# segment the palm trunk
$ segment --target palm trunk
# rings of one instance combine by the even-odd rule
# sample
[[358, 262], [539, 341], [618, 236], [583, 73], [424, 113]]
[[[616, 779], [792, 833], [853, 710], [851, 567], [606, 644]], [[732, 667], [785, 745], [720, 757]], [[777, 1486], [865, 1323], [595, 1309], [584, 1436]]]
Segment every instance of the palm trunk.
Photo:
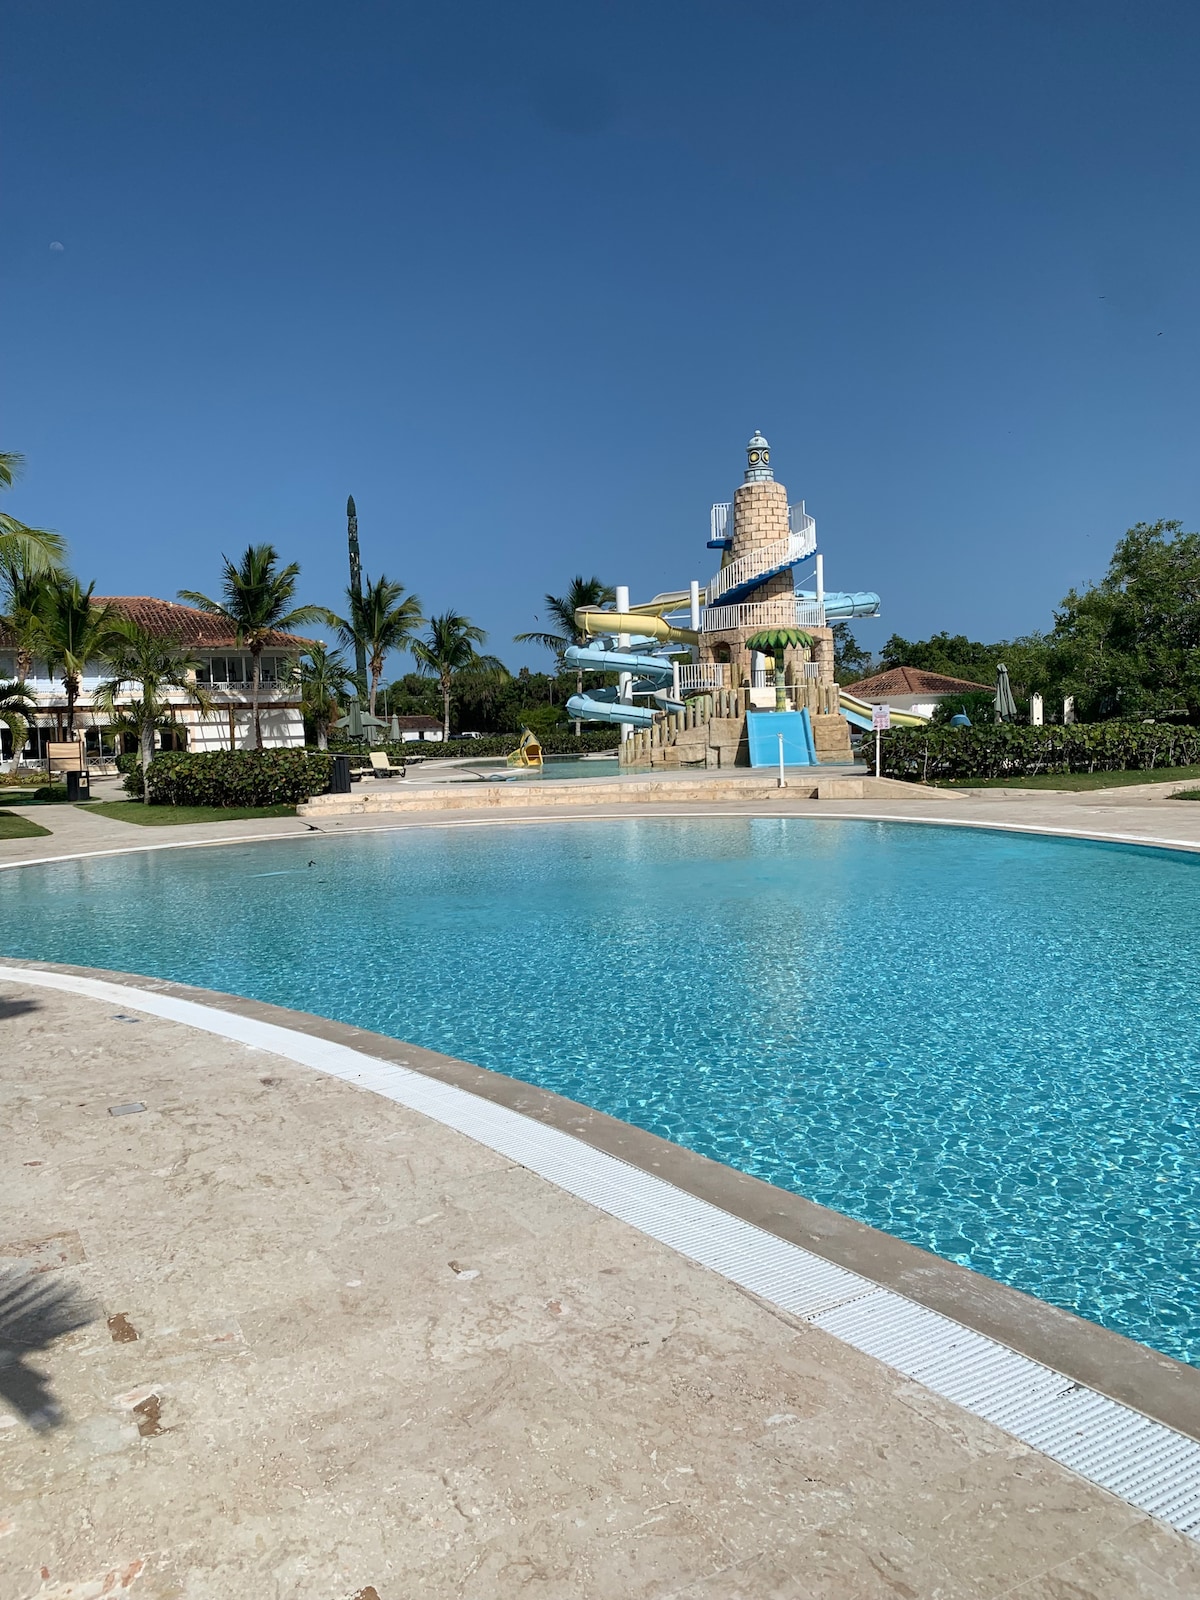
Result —
[[382, 661], [377, 665], [374, 660], [370, 663], [371, 677], [369, 699], [369, 716], [375, 716], [379, 681], [382, 675]]
[[261, 677], [261, 643], [257, 647], [251, 646], [252, 662], [252, 718], [256, 751], [262, 751], [263, 745], [260, 722], [259, 701]]
[[154, 728], [152, 724], [142, 726], [140, 740], [141, 746], [140, 750], [143, 781], [143, 802], [148, 805], [150, 801], [150, 795], [148, 779], [148, 769], [153, 759], [154, 743]]
[[443, 740], [448, 741], [450, 736], [449, 732], [450, 724], [451, 680], [445, 676], [442, 681], [443, 709]]
[[787, 708], [784, 655], [781, 650], [774, 655], [774, 663], [776, 699], [776, 712], [786, 712]]
[[66, 735], [69, 740], [73, 736], [74, 730], [75, 705], [79, 689], [79, 679], [75, 674], [65, 675], [63, 680], [67, 703], [66, 726]]

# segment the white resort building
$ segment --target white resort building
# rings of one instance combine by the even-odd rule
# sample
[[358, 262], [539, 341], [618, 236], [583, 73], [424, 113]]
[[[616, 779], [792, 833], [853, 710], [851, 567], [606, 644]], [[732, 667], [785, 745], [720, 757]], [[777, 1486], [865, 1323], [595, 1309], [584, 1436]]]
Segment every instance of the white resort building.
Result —
[[[252, 659], [248, 648], [238, 646], [224, 620], [187, 605], [148, 597], [96, 597], [96, 605], [107, 605], [151, 631], [173, 639], [196, 660], [195, 681], [205, 688], [213, 705], [203, 716], [193, 698], [181, 691], [169, 695], [177, 735], [166, 735], [166, 742], [200, 752], [254, 748], [251, 702]], [[305, 743], [298, 687], [287, 682], [289, 666], [314, 642], [292, 634], [271, 634], [261, 656], [260, 722], [265, 747], [301, 747]], [[26, 759], [42, 759], [47, 742], [62, 738], [67, 706], [62, 679], [50, 677], [45, 662], [35, 660], [27, 684], [39, 707], [25, 752]], [[75, 712], [75, 734], [84, 738], [88, 755], [94, 758], [113, 753], [110, 719], [93, 706], [93, 691], [109, 674], [102, 662], [91, 663], [83, 678]], [[15, 641], [0, 627], [0, 681], [15, 679], [17, 666]], [[0, 753], [7, 759], [13, 755], [9, 730], [0, 728]]]

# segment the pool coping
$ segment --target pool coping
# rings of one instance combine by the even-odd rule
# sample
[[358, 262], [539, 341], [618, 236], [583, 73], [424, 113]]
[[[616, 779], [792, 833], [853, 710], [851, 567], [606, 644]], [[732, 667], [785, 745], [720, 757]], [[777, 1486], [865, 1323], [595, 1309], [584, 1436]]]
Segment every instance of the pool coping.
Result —
[[8, 969], [101, 982], [186, 1003], [337, 1046], [439, 1082], [555, 1131], [759, 1230], [1000, 1345], [1193, 1440], [1200, 1441], [1200, 1370], [1058, 1307], [836, 1211], [553, 1092], [465, 1061], [346, 1023], [252, 999], [143, 975], [3, 956], [0, 961]]

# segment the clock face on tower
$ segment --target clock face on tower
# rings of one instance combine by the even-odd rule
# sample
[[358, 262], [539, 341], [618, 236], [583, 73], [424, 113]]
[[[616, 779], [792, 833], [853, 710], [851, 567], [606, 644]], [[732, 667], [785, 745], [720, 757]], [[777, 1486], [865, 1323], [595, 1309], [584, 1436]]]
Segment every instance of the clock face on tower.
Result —
[[749, 452], [748, 457], [749, 462], [751, 466], [758, 464], [760, 458], [758, 450], [753, 450]]

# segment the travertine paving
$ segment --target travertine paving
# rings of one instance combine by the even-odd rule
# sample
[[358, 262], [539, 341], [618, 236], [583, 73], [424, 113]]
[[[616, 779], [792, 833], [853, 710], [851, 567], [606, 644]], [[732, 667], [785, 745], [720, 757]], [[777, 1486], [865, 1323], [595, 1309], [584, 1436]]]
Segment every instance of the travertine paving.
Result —
[[[9, 1155], [3, 1168], [0, 1255], [76, 1280], [97, 1303], [97, 1319], [35, 1359], [68, 1414], [58, 1430], [35, 1434], [16, 1418], [0, 1430], [0, 1595], [44, 1600], [119, 1592], [155, 1596], [493, 1597], [677, 1597], [1111, 1597], [1189, 1595], [1200, 1589], [1200, 1548], [867, 1358], [747, 1297], [728, 1284], [475, 1144], [394, 1104], [266, 1054], [147, 1016], [130, 1023], [92, 1000], [4, 984], [0, 1084]], [[113, 1117], [109, 1107], [141, 1103], [147, 1110]]]

